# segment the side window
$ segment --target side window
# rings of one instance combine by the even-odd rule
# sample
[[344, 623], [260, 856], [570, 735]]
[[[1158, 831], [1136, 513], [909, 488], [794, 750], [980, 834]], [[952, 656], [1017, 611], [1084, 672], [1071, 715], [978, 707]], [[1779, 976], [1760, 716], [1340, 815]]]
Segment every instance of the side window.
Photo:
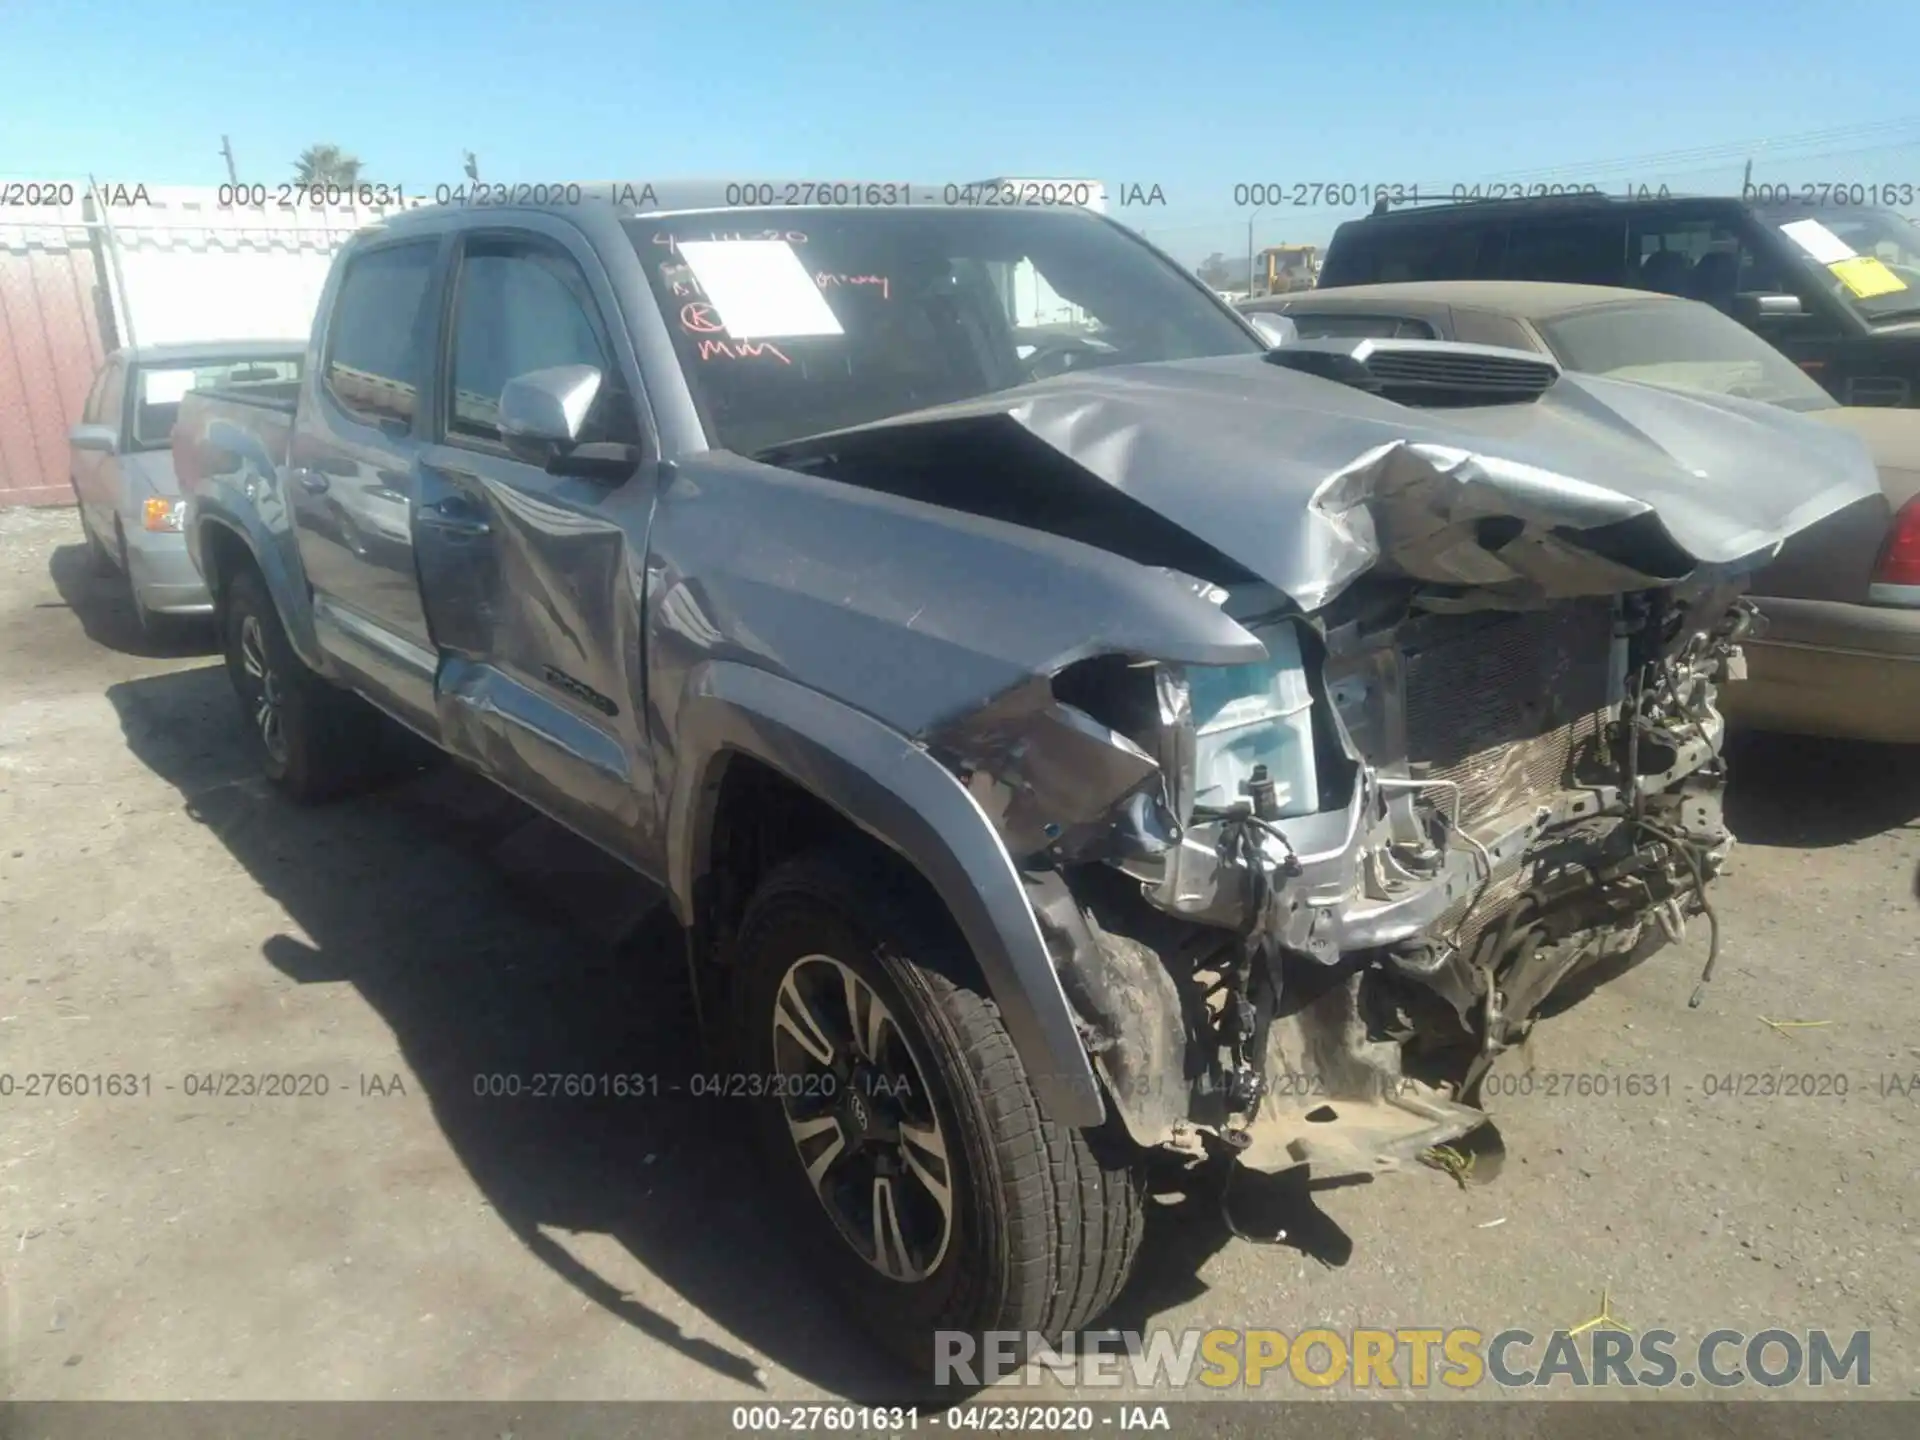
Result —
[[612, 356], [592, 293], [577, 264], [562, 250], [533, 239], [485, 239], [467, 246], [456, 288], [452, 350], [446, 413], [448, 435], [498, 443], [498, 401], [506, 382], [530, 371], [569, 365], [591, 366], [602, 372], [602, 389], [583, 431], [583, 440], [633, 442], [640, 436], [634, 407]]
[[1625, 220], [1616, 213], [1573, 217], [1516, 218], [1511, 224], [1502, 278], [1613, 286], [1629, 284]]
[[1651, 215], [1632, 224], [1629, 250], [1637, 266], [1634, 283], [1635, 287], [1699, 300], [1729, 312], [1737, 294], [1792, 292], [1793, 286], [1772, 256], [1759, 252], [1730, 224], [1711, 218], [1668, 215]]
[[1498, 274], [1501, 233], [1498, 226], [1478, 221], [1461, 224], [1435, 224], [1358, 227], [1334, 246], [1337, 264], [1328, 266], [1320, 283], [1330, 285], [1492, 278]]
[[109, 367], [104, 367], [96, 376], [85, 399], [81, 415], [81, 422], [89, 424], [98, 423], [100, 400], [105, 387]]
[[336, 402], [366, 424], [391, 422], [410, 427], [417, 409], [418, 389], [424, 378], [429, 351], [420, 324], [431, 279], [436, 242], [422, 242], [381, 248], [352, 260], [339, 288], [329, 332], [323, 383]]
[[123, 429], [125, 388], [127, 368], [123, 362], [116, 362], [108, 367], [98, 397], [98, 422], [119, 432]]
[[1431, 325], [1416, 319], [1385, 316], [1343, 314], [1306, 314], [1287, 312], [1295, 322], [1300, 339], [1332, 338], [1390, 338], [1433, 339], [1437, 338]]

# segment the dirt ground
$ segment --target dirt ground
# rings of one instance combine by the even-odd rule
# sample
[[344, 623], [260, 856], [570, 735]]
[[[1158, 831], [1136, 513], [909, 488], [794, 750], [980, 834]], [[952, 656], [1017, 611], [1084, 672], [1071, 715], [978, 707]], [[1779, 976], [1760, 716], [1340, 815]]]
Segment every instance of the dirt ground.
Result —
[[[0, 1395], [17, 1399], [882, 1398], [889, 1381], [784, 1246], [780, 1216], [763, 1212], [733, 1114], [710, 1099], [517, 1100], [476, 1095], [476, 1076], [551, 1072], [688, 1075], [696, 1064], [674, 938], [637, 890], [480, 782], [446, 769], [330, 809], [292, 809], [255, 777], [224, 674], [207, 642], [143, 648], [112, 582], [90, 575], [71, 512], [0, 512], [0, 1074], [15, 1077], [0, 1104]], [[1704, 931], [1541, 1028], [1532, 1047], [1536, 1092], [1493, 1102], [1507, 1152], [1461, 1187], [1429, 1170], [1344, 1187], [1290, 1182], [1247, 1191], [1245, 1219], [1289, 1231], [1279, 1246], [1231, 1240], [1205, 1187], [1155, 1206], [1143, 1264], [1110, 1322], [1117, 1327], [1567, 1327], [1595, 1315], [1603, 1288], [1620, 1321], [1696, 1338], [1716, 1328], [1871, 1329], [1875, 1396], [1920, 1396], [1920, 1189], [1916, 1170], [1920, 1061], [1920, 755], [1801, 742], [1755, 741], [1736, 747], [1736, 861], [1717, 892], [1725, 949], [1702, 1008], [1689, 1011]], [[199, 1093], [199, 1076], [282, 1074], [321, 1094], [244, 1098]], [[136, 1076], [133, 1095], [28, 1096], [28, 1075]], [[1599, 1073], [1663, 1076], [1654, 1095], [1582, 1094], [1547, 1077]], [[1750, 1094], [1744, 1075], [1821, 1076], [1815, 1096]]]

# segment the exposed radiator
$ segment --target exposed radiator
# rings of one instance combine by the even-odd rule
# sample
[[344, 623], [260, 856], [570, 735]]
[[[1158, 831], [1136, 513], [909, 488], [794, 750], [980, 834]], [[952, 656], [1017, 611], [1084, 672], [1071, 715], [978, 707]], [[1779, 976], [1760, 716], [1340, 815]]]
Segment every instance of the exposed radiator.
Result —
[[[1610, 604], [1603, 600], [1578, 602], [1535, 613], [1422, 619], [1401, 643], [1402, 677], [1409, 772], [1413, 778], [1449, 781], [1459, 785], [1459, 818], [1467, 826], [1502, 815], [1562, 788], [1575, 758], [1605, 722], [1613, 629]], [[1438, 788], [1422, 793], [1422, 808], [1452, 811], [1451, 792]]]

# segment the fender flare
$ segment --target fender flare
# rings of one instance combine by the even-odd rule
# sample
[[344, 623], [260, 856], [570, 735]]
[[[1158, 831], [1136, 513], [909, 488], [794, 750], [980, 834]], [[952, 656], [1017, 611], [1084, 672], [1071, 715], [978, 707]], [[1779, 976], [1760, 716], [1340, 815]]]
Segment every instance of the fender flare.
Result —
[[1077, 1023], [1017, 870], [985, 813], [953, 774], [907, 737], [860, 711], [763, 669], [726, 661], [706, 661], [690, 674], [674, 728], [681, 741], [666, 819], [668, 891], [682, 923], [694, 916], [694, 891], [706, 872], [719, 776], [730, 751], [749, 755], [790, 779], [905, 859], [932, 885], [971, 948], [1030, 1082], [1053, 1120], [1078, 1127], [1096, 1126], [1105, 1120], [1106, 1105]]
[[268, 530], [251, 507], [237, 508], [225, 505], [217, 495], [204, 494], [192, 499], [188, 528], [192, 558], [211, 589], [217, 589], [227, 577], [217, 575], [207, 542], [208, 531], [216, 529], [230, 533], [248, 553], [266, 586], [293, 650], [309, 668], [329, 676], [333, 671], [318, 641], [305, 579], [296, 559], [289, 556], [291, 541], [281, 542]]

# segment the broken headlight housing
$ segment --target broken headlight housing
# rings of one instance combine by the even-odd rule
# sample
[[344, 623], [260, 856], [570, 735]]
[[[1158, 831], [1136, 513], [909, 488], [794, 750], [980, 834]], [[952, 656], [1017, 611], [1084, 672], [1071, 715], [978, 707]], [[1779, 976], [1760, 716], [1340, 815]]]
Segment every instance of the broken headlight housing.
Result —
[[1313, 701], [1296, 627], [1284, 620], [1258, 633], [1269, 652], [1266, 661], [1231, 667], [1196, 667], [1185, 675], [1193, 733], [1192, 801], [1205, 810], [1229, 810], [1243, 799], [1263, 801], [1270, 794], [1273, 805], [1255, 804], [1268, 819], [1312, 813], [1317, 802], [1312, 716]]

